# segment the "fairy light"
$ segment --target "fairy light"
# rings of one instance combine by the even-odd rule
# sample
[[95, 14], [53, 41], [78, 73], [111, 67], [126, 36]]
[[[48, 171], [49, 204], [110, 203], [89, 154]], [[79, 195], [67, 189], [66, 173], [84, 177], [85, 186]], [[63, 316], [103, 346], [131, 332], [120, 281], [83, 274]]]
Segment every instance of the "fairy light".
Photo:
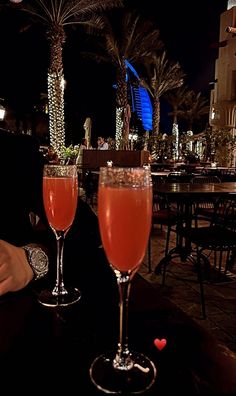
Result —
[[120, 147], [122, 142], [122, 130], [123, 126], [122, 115], [123, 108], [121, 107], [117, 107], [116, 110], [116, 136], [115, 134], [116, 147], [117, 151]]
[[49, 119], [49, 123], [50, 143], [56, 151], [58, 153], [59, 157], [63, 147], [65, 146], [65, 137], [64, 114], [64, 78], [63, 73], [58, 74], [48, 72], [48, 101]]
[[178, 125], [177, 123], [173, 123], [172, 131], [172, 135], [174, 139], [173, 140], [173, 154], [174, 160], [177, 160], [179, 156], [179, 132]]
[[193, 149], [193, 143], [191, 139], [192, 135], [193, 137], [193, 132], [189, 130], [190, 131], [186, 131], [188, 132], [186, 133], [189, 138], [190, 138], [188, 142], [187, 141], [186, 146], [187, 150], [192, 151]]
[[0, 121], [3, 121], [5, 116], [5, 109], [0, 103]]

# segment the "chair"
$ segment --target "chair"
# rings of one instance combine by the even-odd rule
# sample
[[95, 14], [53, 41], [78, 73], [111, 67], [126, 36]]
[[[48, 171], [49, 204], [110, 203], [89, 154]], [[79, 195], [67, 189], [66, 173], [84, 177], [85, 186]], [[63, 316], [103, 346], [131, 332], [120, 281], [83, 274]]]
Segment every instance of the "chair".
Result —
[[89, 170], [86, 170], [83, 181], [83, 188], [85, 191], [86, 202], [87, 202], [93, 207], [95, 206], [97, 197], [98, 185], [98, 175], [93, 173]]
[[195, 184], [196, 183], [209, 183], [207, 184], [214, 183], [220, 183], [221, 181], [221, 179], [217, 176], [204, 176], [200, 175], [198, 176], [194, 176], [191, 180], [190, 182]]
[[167, 177], [166, 180], [167, 183], [177, 183], [181, 182], [183, 183], [187, 183], [189, 182], [191, 177], [188, 173], [183, 172], [179, 172], [178, 171], [174, 172], [170, 172]]
[[[235, 257], [236, 249], [236, 200], [228, 199], [221, 199], [215, 209], [210, 226], [194, 227], [187, 231], [183, 227], [182, 232], [183, 236], [189, 240], [194, 248], [196, 255], [195, 261], [199, 284], [200, 284], [200, 289], [202, 309], [202, 314], [204, 319], [206, 318], [205, 299], [203, 286], [202, 263], [211, 265], [208, 258], [210, 257], [205, 254], [206, 251], [214, 252], [214, 265], [219, 271], [220, 275], [222, 271], [223, 257], [223, 252], [226, 252], [226, 258], [224, 272], [225, 274], [227, 272], [230, 255]], [[217, 252], [218, 256], [218, 261], [217, 258]]]
[[155, 225], [165, 226], [167, 227], [166, 241], [165, 248], [165, 257], [168, 253], [169, 249], [170, 234], [172, 231], [176, 232], [175, 228], [179, 216], [176, 208], [170, 205], [168, 201], [164, 198], [158, 195], [155, 188], [158, 184], [166, 183], [164, 179], [160, 177], [153, 177], [153, 201], [152, 224], [152, 228], [150, 234], [148, 245], [148, 271], [151, 272], [151, 233]]
[[[193, 206], [193, 216], [195, 223], [196, 228], [198, 224], [198, 220], [212, 221], [211, 220], [215, 209], [215, 205], [217, 204], [217, 199], [214, 198], [210, 200], [198, 200]], [[221, 183], [221, 179], [217, 176], [212, 176], [208, 175], [210, 176], [196, 176], [192, 178], [190, 182], [194, 184], [200, 184], [204, 183], [208, 184], [215, 183]]]

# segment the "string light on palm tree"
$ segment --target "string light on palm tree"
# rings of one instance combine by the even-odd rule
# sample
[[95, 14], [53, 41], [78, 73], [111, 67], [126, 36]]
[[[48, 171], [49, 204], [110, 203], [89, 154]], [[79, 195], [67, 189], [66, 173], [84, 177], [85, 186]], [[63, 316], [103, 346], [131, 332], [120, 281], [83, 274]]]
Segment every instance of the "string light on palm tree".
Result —
[[178, 159], [179, 155], [179, 132], [178, 125], [177, 123], [173, 123], [172, 128], [172, 136], [174, 137], [173, 146], [173, 159], [176, 160]]
[[117, 151], [120, 147], [121, 149], [122, 138], [123, 124], [122, 117], [123, 107], [116, 107], [116, 136], [115, 134], [116, 147]]
[[3, 121], [5, 116], [5, 109], [0, 103], [0, 121]]
[[[0, 121], [3, 121], [5, 117], [6, 110], [4, 106], [0, 103]], [[4, 99], [2, 98], [0, 98], [0, 102], [4, 102]]]
[[52, 73], [48, 72], [48, 82], [49, 118], [50, 143], [59, 155], [60, 155], [62, 148], [65, 144], [64, 114], [64, 77], [62, 73]]
[[9, 0], [14, 3], [23, 3], [20, 7], [21, 10], [30, 14], [34, 21], [40, 23], [45, 26], [46, 36], [50, 45], [50, 58], [48, 72], [48, 95], [49, 117], [49, 123], [50, 143], [58, 153], [59, 157], [65, 144], [64, 104], [64, 83], [63, 60], [62, 53], [66, 38], [65, 26], [79, 24], [84, 26], [88, 25], [91, 27], [97, 26], [100, 20], [97, 13], [122, 5], [122, 0], [87, 0], [29, 0], [24, 2], [21, 0]]

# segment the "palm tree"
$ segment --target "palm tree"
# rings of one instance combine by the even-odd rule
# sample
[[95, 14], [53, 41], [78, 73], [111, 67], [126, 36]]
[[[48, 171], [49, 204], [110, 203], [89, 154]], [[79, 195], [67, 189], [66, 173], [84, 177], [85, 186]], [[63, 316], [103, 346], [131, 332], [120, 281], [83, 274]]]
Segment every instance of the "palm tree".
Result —
[[64, 108], [64, 77], [62, 52], [66, 39], [65, 27], [76, 24], [88, 26], [88, 25], [95, 26], [101, 23], [98, 13], [106, 9], [122, 5], [122, 0], [34, 0], [30, 0], [19, 5], [21, 10], [30, 14], [33, 20], [42, 23], [46, 30], [46, 36], [50, 45], [50, 58], [48, 72], [48, 85], [49, 117], [50, 143], [59, 154], [65, 143]]
[[179, 136], [178, 117], [179, 111], [181, 106], [185, 99], [185, 96], [187, 92], [187, 87], [183, 85], [172, 91], [167, 93], [165, 96], [165, 98], [172, 108], [172, 111], [168, 113], [169, 115], [173, 116], [172, 134], [173, 140], [173, 157], [176, 161], [177, 160], [179, 156]]
[[203, 97], [201, 93], [201, 92], [196, 93], [195, 91], [191, 90], [185, 95], [185, 96], [184, 100], [182, 104], [182, 109], [178, 111], [178, 116], [186, 120], [188, 125], [188, 132], [192, 132], [194, 121], [196, 121], [200, 120], [207, 114], [209, 114], [209, 101], [208, 99]]
[[181, 109], [179, 109], [178, 114], [179, 117], [186, 120], [187, 124], [187, 132], [185, 137], [182, 137], [185, 142], [184, 146], [186, 147], [186, 152], [187, 150], [190, 154], [193, 150], [193, 126], [196, 121], [202, 120], [205, 115], [209, 115], [209, 100], [203, 97], [200, 92], [196, 93], [194, 90], [189, 90], [185, 95], [184, 100], [182, 103]]
[[127, 12], [121, 15], [121, 20], [117, 19], [113, 21], [107, 17], [104, 21], [105, 27], [103, 31], [103, 39], [98, 46], [96, 53], [89, 55], [99, 62], [108, 62], [113, 64], [116, 70], [116, 83], [117, 87], [116, 94], [116, 140], [117, 148], [127, 148], [128, 142], [123, 115], [127, 109], [128, 101], [128, 91], [126, 75], [126, 61], [133, 63], [141, 63], [142, 60], [152, 55], [154, 51], [159, 50], [163, 45], [159, 37], [159, 30], [154, 27], [153, 23], [148, 20], [143, 19], [136, 13]]
[[160, 56], [156, 54], [146, 61], [146, 65], [147, 79], [142, 81], [142, 83], [148, 90], [153, 99], [153, 126], [152, 133], [153, 137], [157, 137], [159, 133], [160, 115], [160, 97], [167, 92], [174, 89], [179, 87], [183, 84], [183, 80], [184, 74], [179, 63], [171, 61], [167, 58], [167, 54], [164, 50]]

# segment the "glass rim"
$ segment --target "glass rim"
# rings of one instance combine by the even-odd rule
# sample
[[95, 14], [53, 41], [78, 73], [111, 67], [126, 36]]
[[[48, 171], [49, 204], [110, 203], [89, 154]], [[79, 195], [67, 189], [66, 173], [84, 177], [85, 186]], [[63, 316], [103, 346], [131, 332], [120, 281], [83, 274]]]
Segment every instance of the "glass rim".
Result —
[[102, 166], [101, 168], [100, 166], [100, 171], [107, 170], [109, 171], [114, 170], [120, 170], [124, 171], [139, 170], [146, 172], [150, 170], [141, 166], [131, 166], [127, 167], [121, 166], [114, 166], [110, 167], [106, 166]]
[[75, 164], [67, 164], [69, 165], [65, 164], [44, 164], [44, 167], [49, 167], [51, 168], [55, 167], [53, 168], [60, 167], [76, 167], [77, 169], [77, 165]]

